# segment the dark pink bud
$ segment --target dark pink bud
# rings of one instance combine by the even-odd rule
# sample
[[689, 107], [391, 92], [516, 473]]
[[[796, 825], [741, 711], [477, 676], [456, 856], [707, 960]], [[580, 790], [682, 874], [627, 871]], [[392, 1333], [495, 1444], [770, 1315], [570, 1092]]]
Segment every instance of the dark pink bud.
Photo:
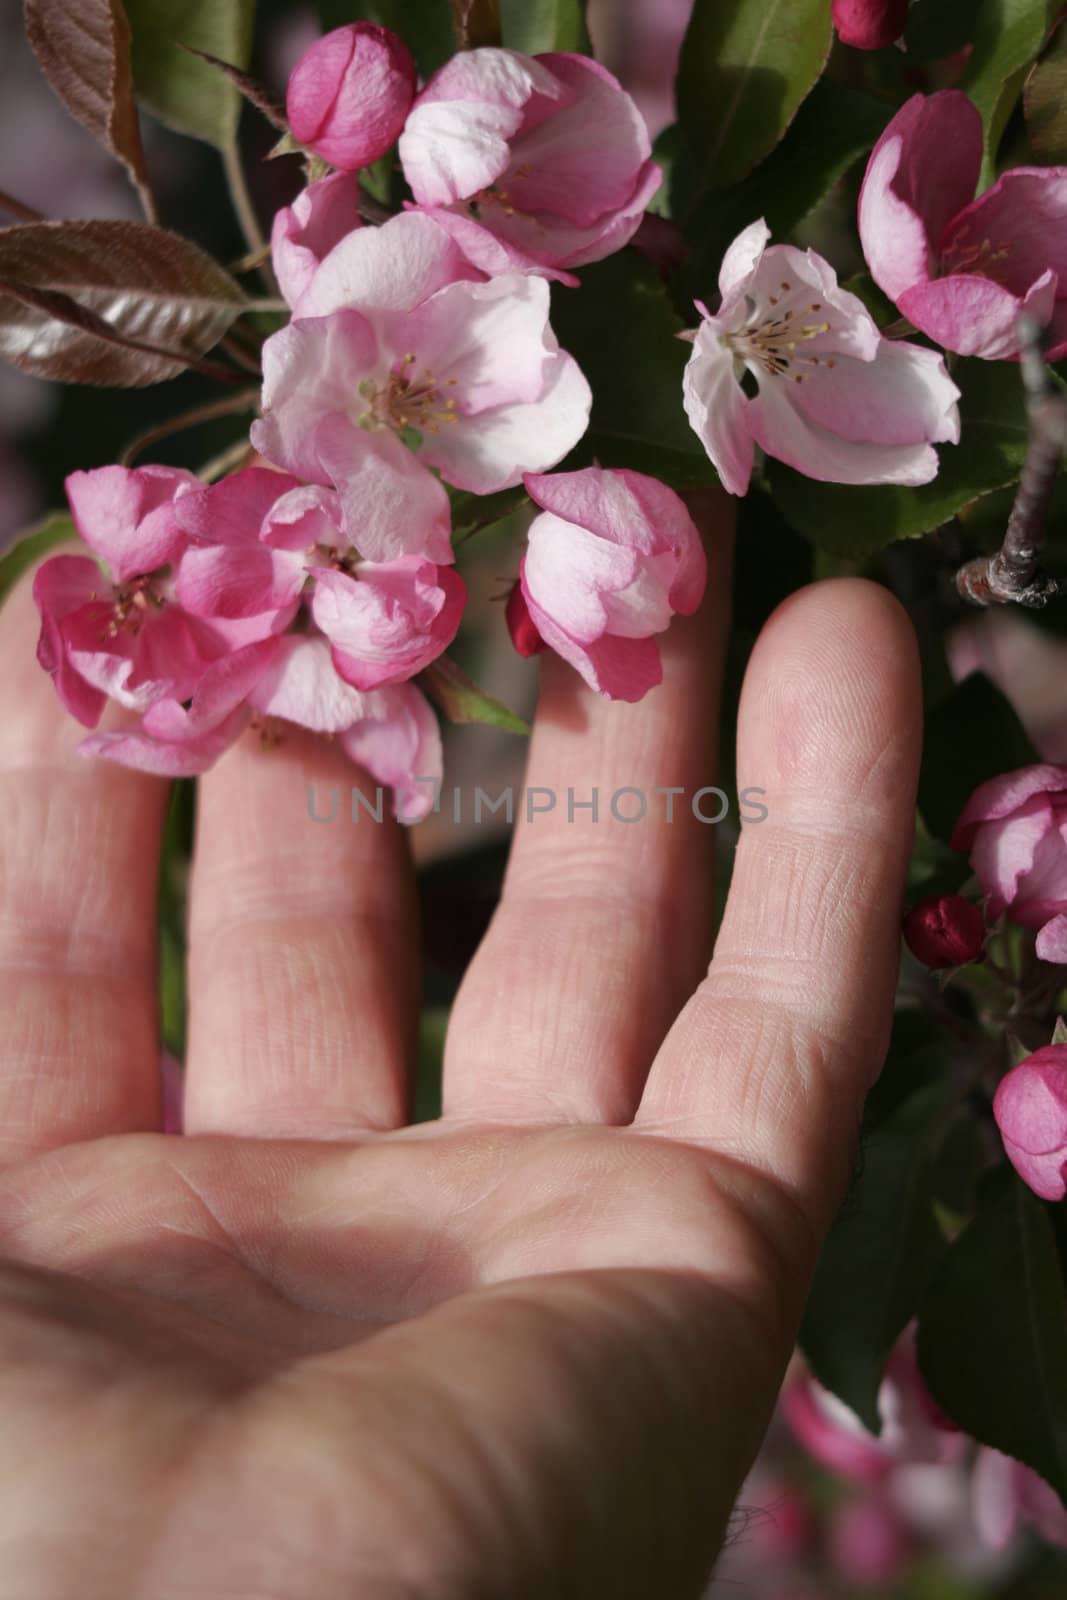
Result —
[[1025, 1183], [1044, 1200], [1061, 1201], [1067, 1196], [1067, 1044], [1049, 1044], [1030, 1055], [1003, 1077], [994, 1099], [994, 1113], [1008, 1157]]
[[893, 43], [903, 35], [907, 19], [909, 0], [834, 0], [832, 13], [834, 25], [840, 38], [844, 43], [860, 49], [871, 50], [880, 49]]
[[912, 953], [927, 966], [934, 969], [946, 969], [972, 962], [982, 953], [986, 931], [985, 919], [979, 908], [959, 895], [946, 894], [928, 897], [918, 902], [907, 914], [903, 923], [904, 939]]
[[506, 607], [506, 619], [512, 642], [518, 654], [527, 658], [531, 657], [545, 648], [545, 644], [532, 619], [522, 589], [521, 582], [517, 580], [509, 596]]
[[375, 24], [361, 21], [330, 31], [306, 50], [290, 76], [287, 93], [287, 112], [292, 134], [297, 141], [340, 170], [351, 171], [369, 166], [396, 143], [416, 93], [416, 68], [408, 49], [396, 34]]

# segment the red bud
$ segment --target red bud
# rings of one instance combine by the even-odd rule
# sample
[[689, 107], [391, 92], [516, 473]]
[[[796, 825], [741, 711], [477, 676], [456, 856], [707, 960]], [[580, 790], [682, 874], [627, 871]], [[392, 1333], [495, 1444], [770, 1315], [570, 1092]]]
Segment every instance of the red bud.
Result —
[[506, 619], [512, 642], [518, 654], [527, 658], [532, 656], [545, 648], [544, 642], [531, 617], [522, 589], [520, 581], [516, 581], [509, 596], [506, 607]]
[[974, 960], [982, 953], [986, 931], [985, 919], [979, 908], [959, 895], [946, 894], [928, 897], [918, 902], [906, 915], [903, 925], [904, 939], [912, 953], [927, 966], [934, 969], [945, 969], [965, 964]]
[[889, 46], [900, 38], [906, 26], [909, 0], [833, 0], [833, 22], [841, 41], [858, 49], [873, 50]]

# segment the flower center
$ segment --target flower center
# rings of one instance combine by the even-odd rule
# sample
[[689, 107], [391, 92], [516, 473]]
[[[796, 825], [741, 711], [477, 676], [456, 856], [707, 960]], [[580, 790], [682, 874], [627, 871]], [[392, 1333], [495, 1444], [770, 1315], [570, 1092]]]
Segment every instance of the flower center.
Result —
[[438, 434], [443, 426], [458, 421], [457, 402], [454, 396], [444, 397], [442, 390], [457, 387], [458, 379], [453, 376], [441, 382], [428, 367], [415, 374], [416, 356], [409, 352], [403, 356], [382, 387], [369, 378], [361, 384], [359, 392], [369, 406], [358, 418], [359, 426], [365, 429], [388, 427], [400, 433], [410, 429]]
[[[166, 570], [161, 568], [158, 572], [141, 575], [112, 590], [112, 602], [110, 614], [100, 637], [102, 643], [116, 639], [121, 632], [136, 638], [153, 611], [160, 611], [166, 603], [156, 584]], [[97, 601], [100, 597], [95, 591], [90, 594], [90, 601]]]
[[746, 319], [740, 327], [720, 336], [722, 344], [733, 353], [736, 366], [771, 376], [785, 376], [800, 384], [808, 374], [793, 370], [798, 365], [834, 368], [834, 358], [796, 353], [804, 344], [833, 330], [829, 320], [809, 320], [823, 312], [822, 303], [783, 305], [783, 299], [793, 293], [793, 285], [783, 280], [778, 294], [768, 295], [766, 307], [749, 296], [746, 300]]
[[979, 242], [970, 238], [971, 228], [963, 227], [956, 235], [943, 253], [941, 265], [945, 274], [964, 274], [997, 277], [996, 269], [1011, 256], [1011, 245], [1000, 243], [995, 244], [988, 238], [984, 238]]

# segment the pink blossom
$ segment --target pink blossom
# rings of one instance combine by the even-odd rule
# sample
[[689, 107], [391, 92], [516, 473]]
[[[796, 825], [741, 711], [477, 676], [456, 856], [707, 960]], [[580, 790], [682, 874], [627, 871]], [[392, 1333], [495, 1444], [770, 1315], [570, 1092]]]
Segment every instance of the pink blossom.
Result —
[[406, 213], [377, 228], [354, 231], [330, 252], [301, 301], [299, 317], [267, 341], [264, 351], [264, 416], [252, 426], [252, 441], [268, 459], [305, 480], [338, 488], [346, 521], [365, 557], [377, 561], [422, 553], [441, 564], [450, 561], [447, 494], [428, 467], [458, 487], [484, 494], [519, 483], [524, 472], [554, 466], [586, 430], [591, 400], [590, 389], [573, 358], [560, 350], [548, 322], [549, 292], [544, 280], [511, 276], [483, 282], [444, 231], [423, 214]]
[[994, 1113], [1008, 1157], [1024, 1182], [1041, 1198], [1056, 1202], [1067, 1195], [1067, 1045], [1051, 1044], [1037, 1050], [1004, 1076], [994, 1097]]
[[424, 556], [406, 556], [389, 563], [362, 563], [353, 576], [337, 570], [316, 570], [311, 612], [318, 626], [331, 643], [334, 667], [348, 684], [366, 690], [409, 679], [444, 651], [453, 640], [458, 629], [466, 597], [465, 583], [452, 568], [438, 567]]
[[874, 1493], [848, 1500], [832, 1513], [829, 1530], [829, 1553], [834, 1570], [849, 1586], [866, 1587], [889, 1585], [899, 1578], [910, 1560], [912, 1549], [907, 1527], [887, 1497]]
[[632, 99], [605, 68], [582, 54], [553, 53], [530, 57], [506, 49], [484, 48], [458, 53], [432, 77], [418, 97], [399, 142], [400, 161], [417, 203], [432, 210], [477, 265], [488, 272], [535, 272], [573, 282], [564, 269], [604, 258], [629, 241], [661, 179], [660, 169], [651, 161], [648, 130]]
[[592, 468], [571, 473], [526, 476], [526, 490], [543, 511], [532, 523], [521, 571], [522, 590], [531, 623], [545, 642], [573, 666], [592, 688], [612, 698], [636, 702], [663, 677], [656, 635], [667, 628], [674, 613], [690, 614], [698, 608], [705, 587], [706, 563], [699, 535], [681, 499], [661, 482], [634, 471]]
[[1034, 765], [997, 776], [978, 788], [961, 814], [952, 838], [953, 848], [970, 851], [970, 860], [988, 902], [986, 910], [991, 921], [1006, 913], [1010, 921], [1038, 930], [1035, 949], [1041, 960], [1067, 964], [1067, 768], [1050, 765]]
[[981, 909], [958, 894], [941, 894], [924, 897], [913, 906], [904, 918], [902, 931], [907, 946], [918, 959], [934, 970], [945, 970], [974, 961], [982, 954], [986, 935], [986, 925]]
[[416, 92], [415, 62], [401, 39], [388, 29], [364, 20], [333, 30], [312, 44], [300, 59], [290, 76], [287, 93], [287, 114], [293, 137], [333, 166], [350, 171], [370, 165], [390, 148], [400, 133]]
[[420, 821], [431, 810], [443, 770], [442, 748], [436, 719], [424, 696], [409, 682], [364, 692], [343, 681], [335, 670], [328, 641], [318, 634], [286, 637], [251, 697], [256, 708], [264, 716], [279, 718], [316, 731], [338, 735], [343, 750], [379, 783], [394, 790], [396, 815], [405, 822]]
[[919, 1373], [912, 1334], [906, 1333], [893, 1350], [878, 1395], [878, 1410], [882, 1427], [879, 1436], [872, 1435], [847, 1405], [808, 1376], [795, 1382], [782, 1393], [782, 1413], [795, 1438], [818, 1463], [841, 1475], [860, 1482], [878, 1483], [898, 1464], [926, 1462], [954, 1463], [966, 1448], [966, 1441], [939, 1412]]
[[[832, 268], [815, 251], [768, 245], [769, 231], [761, 220], [740, 234], [727, 253], [718, 278], [722, 304], [714, 316], [708, 313], [693, 336], [693, 351], [684, 375], [684, 403], [690, 421], [729, 492], [742, 496], [749, 486], [756, 445], [811, 478], [851, 484], [923, 484], [939, 470], [934, 443], [959, 441], [958, 393], [937, 353], [907, 342], [885, 340], [859, 299], [839, 288]], [[741, 382], [746, 373], [757, 383], [757, 394], [746, 395]]]
[[282, 292], [291, 307], [297, 308], [321, 261], [343, 237], [361, 225], [359, 210], [359, 180], [357, 174], [338, 172], [312, 183], [300, 193], [290, 206], [282, 207], [275, 215], [271, 239], [273, 265]]
[[914, 95], [892, 119], [871, 153], [859, 202], [859, 231], [872, 278], [913, 325], [949, 350], [990, 360], [1018, 355], [1017, 321], [1023, 312], [1049, 328], [1048, 360], [1058, 360], [1067, 350], [1067, 167], [1012, 168], [975, 200], [983, 152], [982, 120], [976, 107], [962, 91], [947, 90], [928, 96]]
[[1003, 1549], [1010, 1544], [1021, 1527], [1031, 1527], [1049, 1544], [1067, 1549], [1067, 1513], [1054, 1490], [1029, 1468], [992, 1448], [982, 1448], [977, 1455], [972, 1481], [972, 1499], [975, 1521], [982, 1538], [992, 1549]]
[[302, 484], [282, 473], [254, 467], [184, 496], [178, 513], [189, 535], [218, 542], [193, 545], [180, 560], [176, 594], [188, 611], [202, 617], [233, 618], [275, 613], [274, 632], [291, 622], [303, 600], [318, 628], [331, 642], [335, 670], [354, 687], [369, 689], [410, 678], [449, 646], [458, 628], [467, 592], [459, 575], [421, 555], [403, 556], [388, 562], [362, 562], [342, 518], [335, 491]]
[[186, 613], [175, 601], [173, 565], [188, 542], [176, 518], [175, 499], [198, 482], [191, 474], [170, 468], [150, 467], [133, 471], [118, 466], [70, 475], [67, 490], [77, 530], [100, 562], [87, 556], [59, 555], [44, 563], [35, 577], [34, 596], [43, 621], [37, 659], [52, 676], [62, 704], [85, 726], [95, 727], [108, 697], [137, 712], [166, 696], [189, 697], [207, 666], [228, 647], [218, 631]]
[[834, 0], [832, 15], [833, 24], [842, 42], [857, 48], [868, 50], [880, 49], [892, 44], [903, 35], [907, 19], [909, 0]]

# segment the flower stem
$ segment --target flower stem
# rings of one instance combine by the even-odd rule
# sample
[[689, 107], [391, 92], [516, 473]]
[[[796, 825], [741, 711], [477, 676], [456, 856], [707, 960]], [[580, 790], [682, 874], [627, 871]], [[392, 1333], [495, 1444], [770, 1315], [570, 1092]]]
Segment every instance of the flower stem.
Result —
[[232, 203], [244, 238], [248, 254], [258, 260], [257, 271], [269, 295], [277, 294], [277, 284], [269, 264], [269, 247], [263, 233], [249, 190], [236, 136], [226, 142], [221, 152]]
[[1027, 454], [1001, 548], [991, 556], [977, 558], [963, 565], [955, 579], [960, 596], [978, 605], [1013, 603], [1038, 609], [1061, 590], [1058, 582], [1040, 574], [1040, 560], [1046, 533], [1049, 504], [1067, 442], [1067, 397], [1051, 386], [1041, 347], [1041, 331], [1031, 319], [1023, 318], [1019, 326], [1022, 374], [1027, 397], [1030, 432]]
[[186, 429], [231, 415], [254, 410], [259, 400], [259, 388], [249, 388], [238, 393], [190, 409], [142, 433], [133, 439], [119, 458], [119, 465], [128, 466], [144, 451], [156, 443]]
[[43, 214], [12, 196], [0, 190], [0, 210], [5, 211], [25, 222], [35, 222], [47, 220]]

